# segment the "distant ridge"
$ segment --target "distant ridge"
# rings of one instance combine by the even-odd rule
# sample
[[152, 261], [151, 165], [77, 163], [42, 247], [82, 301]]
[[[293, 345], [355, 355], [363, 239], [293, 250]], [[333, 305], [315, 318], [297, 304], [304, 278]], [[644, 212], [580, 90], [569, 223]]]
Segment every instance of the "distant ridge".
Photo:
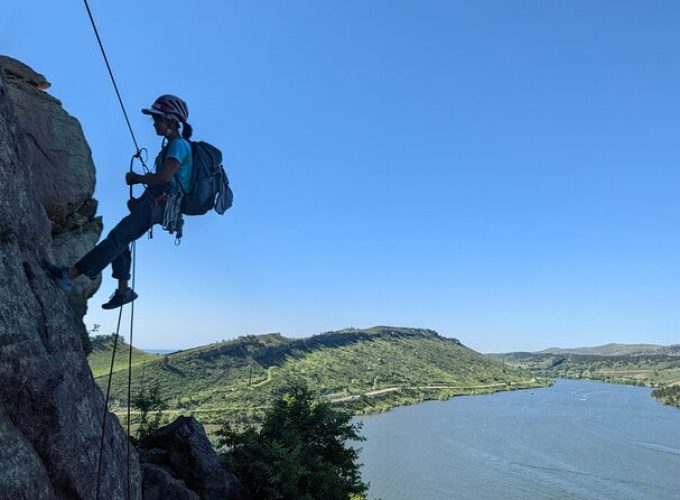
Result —
[[590, 355], [613, 356], [640, 355], [655, 354], [680, 355], [680, 344], [671, 345], [643, 344], [632, 344], [611, 343], [603, 345], [590, 347], [562, 348], [554, 347], [535, 352], [538, 354], [550, 353], [551, 354], [579, 354]]
[[543, 377], [602, 380], [608, 382], [643, 385], [655, 388], [652, 395], [664, 403], [680, 407], [680, 344], [666, 346], [653, 344], [623, 344], [612, 343], [600, 346], [567, 349], [559, 348], [551, 348], [538, 352], [516, 352], [487, 355], [513, 367], [525, 369], [538, 376]]
[[149, 354], [162, 355], [170, 354], [179, 351], [176, 349], [141, 349], [145, 352]]

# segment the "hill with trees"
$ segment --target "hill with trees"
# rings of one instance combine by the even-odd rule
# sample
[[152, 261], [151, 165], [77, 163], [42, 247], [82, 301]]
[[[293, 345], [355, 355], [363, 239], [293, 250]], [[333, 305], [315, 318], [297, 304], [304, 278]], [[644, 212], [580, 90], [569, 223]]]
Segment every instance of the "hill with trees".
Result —
[[[264, 410], [283, 389], [295, 383], [303, 383], [316, 394], [356, 414], [379, 412], [395, 406], [410, 404], [428, 399], [443, 399], [466, 394], [475, 394], [545, 385], [526, 370], [505, 366], [462, 345], [458, 340], [441, 336], [431, 330], [388, 327], [375, 327], [368, 329], [346, 329], [303, 338], [287, 338], [277, 333], [244, 337], [164, 355], [151, 355], [133, 349], [133, 392], [156, 385], [169, 413], [192, 414], [204, 422], [218, 422], [227, 415], [248, 420], [263, 414]], [[109, 372], [100, 368], [110, 362], [111, 344], [110, 339], [106, 342], [93, 342], [97, 346], [89, 358], [97, 383], [105, 387]], [[112, 382], [113, 403], [125, 404], [127, 392], [127, 357], [121, 355], [114, 367]], [[119, 343], [127, 351], [128, 345]]]

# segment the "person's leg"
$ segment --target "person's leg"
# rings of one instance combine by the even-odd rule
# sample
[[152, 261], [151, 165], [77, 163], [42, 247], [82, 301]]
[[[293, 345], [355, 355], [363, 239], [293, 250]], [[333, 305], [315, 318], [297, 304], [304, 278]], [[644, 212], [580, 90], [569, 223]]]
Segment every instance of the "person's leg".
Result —
[[128, 288], [128, 281], [131, 277], [130, 273], [131, 267], [131, 252], [129, 246], [112, 261], [112, 277], [118, 280], [118, 290], [122, 291]]
[[[132, 256], [129, 246], [126, 246], [124, 250], [113, 259], [112, 264], [113, 271], [112, 276], [118, 280], [118, 288], [106, 303], [102, 304], [102, 308], [107, 309], [114, 309], [131, 302], [135, 300], [138, 296], [136, 292], [127, 286], [130, 275]], [[161, 222], [164, 209], [164, 204], [158, 205], [153, 202], [149, 204], [148, 218], [149, 222], [146, 228], [150, 228], [156, 223]]]
[[128, 287], [128, 281], [130, 277], [131, 261], [131, 252], [129, 247], [125, 247], [127, 248], [112, 261], [113, 277], [118, 280], [118, 287], [106, 303], [102, 304], [102, 308], [107, 309], [114, 309], [135, 300], [138, 296], [135, 291]]
[[[55, 281], [56, 285], [69, 292], [73, 285], [73, 279], [84, 273], [91, 279], [95, 279], [98, 273], [111, 262], [113, 269], [113, 277], [119, 280], [118, 291], [126, 291], [124, 298], [125, 304], [138, 296], [128, 288], [131, 260], [129, 244], [140, 237], [154, 225], [162, 221], [165, 206], [164, 202], [158, 204], [149, 196], [144, 196], [127, 205], [132, 212], [120, 221], [110, 234], [71, 268], [63, 267], [44, 262], [44, 266]], [[111, 300], [102, 307], [107, 308], [114, 308], [116, 301], [120, 301], [120, 296], [114, 301], [115, 292]]]
[[[153, 200], [148, 199], [139, 203], [129, 215], [122, 219], [114, 229], [93, 249], [75, 264], [69, 271], [69, 276], [76, 274], [84, 274], [91, 279], [95, 279], [98, 273], [102, 271], [106, 266], [123, 253], [129, 253], [128, 245], [149, 230], [155, 222]], [[120, 272], [115, 278], [129, 280], [129, 259], [124, 258], [117, 264]]]

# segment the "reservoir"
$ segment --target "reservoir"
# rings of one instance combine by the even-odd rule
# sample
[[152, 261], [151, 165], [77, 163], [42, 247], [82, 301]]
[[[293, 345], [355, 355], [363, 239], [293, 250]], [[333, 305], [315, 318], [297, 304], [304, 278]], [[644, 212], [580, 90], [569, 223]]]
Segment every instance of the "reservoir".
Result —
[[364, 481], [370, 482], [369, 499], [395, 500], [482, 499], [647, 499], [651, 500], [680, 499], [680, 409], [662, 405], [652, 398], [648, 388], [582, 381], [559, 380], [550, 388], [505, 392], [482, 396], [459, 397], [446, 401], [432, 401], [360, 419], [364, 425], [362, 433], [366, 438], [360, 458]]

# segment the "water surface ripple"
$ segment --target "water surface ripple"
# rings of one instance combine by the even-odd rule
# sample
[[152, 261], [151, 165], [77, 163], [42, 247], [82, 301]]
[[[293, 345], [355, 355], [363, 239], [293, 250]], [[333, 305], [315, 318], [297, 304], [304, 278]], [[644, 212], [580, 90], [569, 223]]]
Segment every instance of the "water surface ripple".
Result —
[[507, 392], [484, 396], [461, 397], [442, 402], [428, 402], [361, 419], [364, 423], [363, 435], [368, 439], [362, 445], [363, 477], [370, 483], [369, 498], [386, 500], [489, 499], [643, 499], [648, 500], [680, 499], [680, 410], [660, 404], [650, 397], [650, 390], [645, 388], [581, 381], [558, 380], [552, 388]]

